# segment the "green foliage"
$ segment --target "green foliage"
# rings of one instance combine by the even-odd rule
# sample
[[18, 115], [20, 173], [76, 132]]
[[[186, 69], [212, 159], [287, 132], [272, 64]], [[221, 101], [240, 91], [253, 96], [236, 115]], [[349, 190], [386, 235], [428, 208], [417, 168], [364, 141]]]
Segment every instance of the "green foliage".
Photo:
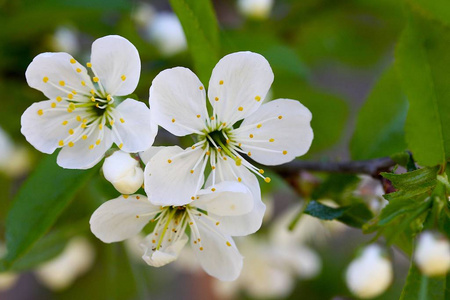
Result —
[[426, 17], [429, 17], [440, 21], [445, 24], [450, 25], [450, 7], [448, 1], [444, 0], [407, 0], [413, 9], [422, 14]]
[[406, 144], [404, 138], [404, 127], [408, 105], [407, 98], [403, 95], [395, 69], [391, 66], [382, 75], [373, 88], [362, 108], [359, 112], [356, 125], [356, 129], [353, 135], [350, 146], [352, 158], [356, 160], [370, 159], [379, 157], [388, 156], [394, 153], [402, 151], [406, 149]]
[[191, 54], [194, 62], [197, 74], [205, 86], [209, 81], [210, 74], [213, 68], [218, 61], [219, 41], [218, 26], [211, 2], [207, 0], [170, 0], [173, 9], [179, 18], [184, 30], [189, 48]]
[[6, 242], [8, 251], [6, 256], [0, 262], [0, 270], [6, 270], [12, 267], [17, 260], [30, 250], [33, 244], [37, 241], [45, 234], [72, 199], [77, 191], [87, 182], [92, 175], [98, 172], [98, 168], [93, 168], [87, 171], [81, 170], [69, 170], [63, 169], [56, 164], [56, 153], [43, 159], [43, 160], [19, 191], [11, 207], [6, 220]]
[[409, 109], [405, 127], [407, 144], [420, 165], [431, 166], [444, 163], [450, 157], [450, 93], [448, 77], [448, 71], [450, 67], [450, 53], [447, 48], [450, 43], [450, 32], [447, 28], [435, 22], [423, 19], [417, 15], [411, 14], [407, 27], [403, 33], [396, 50], [396, 63], [400, 76], [403, 88], [408, 97], [409, 103]]
[[442, 300], [446, 299], [444, 293], [445, 295], [445, 290], [446, 280], [445, 276], [437, 277], [430, 278], [426, 276], [421, 274], [420, 270], [412, 262], [408, 275], [407, 280], [401, 295], [400, 300]]

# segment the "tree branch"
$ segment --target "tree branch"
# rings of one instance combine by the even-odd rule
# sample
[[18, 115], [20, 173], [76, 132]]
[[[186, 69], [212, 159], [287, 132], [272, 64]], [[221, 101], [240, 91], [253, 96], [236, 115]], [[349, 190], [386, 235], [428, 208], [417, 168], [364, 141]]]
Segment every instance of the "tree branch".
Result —
[[381, 171], [385, 171], [396, 164], [390, 157], [383, 157], [375, 159], [359, 161], [337, 162], [324, 162], [304, 161], [296, 160], [286, 164], [272, 167], [272, 170], [285, 176], [292, 175], [297, 173], [302, 170], [309, 171], [317, 171], [335, 173], [341, 173], [364, 174], [375, 176], [379, 174]]

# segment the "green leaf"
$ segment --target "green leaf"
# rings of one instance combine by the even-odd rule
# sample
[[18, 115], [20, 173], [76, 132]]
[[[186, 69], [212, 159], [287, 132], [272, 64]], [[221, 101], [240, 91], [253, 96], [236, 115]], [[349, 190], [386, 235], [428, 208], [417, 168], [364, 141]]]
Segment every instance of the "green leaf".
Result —
[[407, 27], [403, 33], [396, 49], [396, 66], [399, 72], [403, 88], [408, 97], [409, 103], [409, 109], [405, 127], [407, 143], [419, 165], [432, 166], [444, 163], [450, 155], [450, 88], [450, 78], [447, 73], [450, 68], [450, 54], [448, 46], [450, 42], [450, 30], [436, 22], [431, 22], [411, 14]]
[[34, 243], [37, 241], [45, 234], [65, 208], [78, 190], [87, 182], [92, 175], [98, 172], [99, 166], [88, 170], [71, 170], [63, 169], [55, 163], [57, 154], [55, 154], [45, 157], [33, 173], [23, 185], [16, 196], [6, 219], [6, 235], [7, 254], [0, 262], [0, 270], [11, 268], [16, 261], [31, 249]]
[[358, 160], [369, 159], [386, 156], [405, 150], [407, 146], [404, 137], [404, 126], [406, 118], [408, 106], [408, 101], [402, 92], [396, 72], [394, 68], [390, 66], [384, 73], [375, 85], [358, 114], [356, 129], [353, 135], [350, 146], [351, 155], [354, 160]]
[[445, 286], [445, 276], [429, 278], [421, 274], [420, 270], [412, 263], [407, 277], [406, 282], [401, 295], [400, 300], [444, 300]]
[[219, 50], [219, 36], [218, 25], [211, 2], [208, 0], [170, 0], [170, 4], [180, 20], [185, 33], [190, 52], [193, 59], [197, 74], [204, 85], [207, 84], [212, 70], [219, 58], [218, 52]]
[[409, 0], [410, 5], [412, 6], [414, 10], [420, 13], [426, 17], [430, 17], [437, 20], [445, 24], [450, 25], [450, 8], [448, 0]]
[[409, 189], [420, 188], [420, 186], [427, 186], [427, 184], [432, 183], [436, 184], [436, 179], [439, 167], [428, 167], [420, 169], [414, 171], [401, 174], [387, 173], [381, 173], [382, 176], [390, 181], [396, 189]]

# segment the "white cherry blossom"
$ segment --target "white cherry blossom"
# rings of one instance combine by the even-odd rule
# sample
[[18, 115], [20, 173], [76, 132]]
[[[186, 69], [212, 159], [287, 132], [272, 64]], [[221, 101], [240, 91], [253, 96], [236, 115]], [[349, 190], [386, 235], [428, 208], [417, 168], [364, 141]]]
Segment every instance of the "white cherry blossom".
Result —
[[[124, 195], [104, 203], [95, 211], [90, 220], [91, 230], [101, 241], [108, 243], [120, 241], [134, 237], [149, 223], [155, 223], [154, 229], [145, 239], [141, 245], [144, 250], [143, 258], [145, 262], [151, 266], [158, 267], [165, 265], [177, 259], [180, 252], [189, 239], [192, 248], [200, 264], [207, 273], [223, 281], [231, 281], [238, 277], [242, 268], [243, 260], [231, 236], [237, 235], [234, 223], [228, 220], [236, 220], [238, 225], [242, 223], [240, 219], [245, 218], [254, 207], [253, 195], [244, 185], [237, 182], [223, 182], [216, 185], [215, 193], [209, 189], [201, 190], [190, 205], [178, 206], [156, 206], [149, 202], [147, 197], [139, 195], [128, 196]], [[240, 233], [244, 235], [249, 233], [247, 229], [243, 228]], [[185, 233], [189, 227], [190, 237]]]
[[85, 169], [92, 167], [101, 160], [105, 153], [114, 143], [125, 152], [137, 152], [149, 149], [157, 132], [151, 122], [150, 111], [144, 103], [129, 98], [117, 105], [119, 96], [125, 96], [131, 94], [137, 86], [140, 74], [140, 59], [137, 49], [125, 38], [118, 36], [107, 36], [93, 41], [91, 61], [87, 63], [87, 69], [70, 55], [62, 52], [40, 54], [33, 59], [26, 72], [26, 78], [29, 86], [43, 92], [49, 100], [34, 103], [23, 114], [21, 120], [21, 131], [28, 141], [39, 151], [50, 154], [58, 148], [62, 148], [58, 156], [57, 163], [64, 168]]
[[310, 123], [312, 117], [310, 111], [296, 100], [280, 99], [261, 104], [273, 82], [273, 74], [269, 64], [265, 58], [258, 54], [250, 52], [239, 52], [224, 56], [214, 68], [209, 84], [208, 96], [212, 114], [208, 113], [205, 87], [193, 72], [185, 68], [179, 67], [162, 71], [153, 81], [150, 91], [150, 102], [153, 120], [168, 131], [177, 136], [194, 135], [195, 141], [192, 146], [184, 150], [178, 147], [167, 148], [160, 151], [151, 159], [144, 172], [146, 193], [152, 203], [164, 205], [164, 199], [170, 199], [175, 206], [189, 204], [193, 196], [203, 187], [205, 173], [208, 163], [211, 170], [207, 184], [213, 188], [219, 182], [230, 180], [242, 182], [251, 189], [255, 198], [260, 197], [259, 184], [252, 172], [270, 183], [270, 178], [264, 176], [264, 170], [256, 167], [246, 160], [246, 156], [261, 164], [276, 165], [288, 162], [307, 152], [312, 142], [313, 134]]

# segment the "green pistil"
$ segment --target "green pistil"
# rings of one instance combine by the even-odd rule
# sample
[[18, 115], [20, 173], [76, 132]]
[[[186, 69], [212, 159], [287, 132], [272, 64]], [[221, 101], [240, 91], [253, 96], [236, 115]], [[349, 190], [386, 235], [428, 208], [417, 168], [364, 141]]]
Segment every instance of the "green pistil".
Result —
[[157, 251], [160, 248], [161, 244], [167, 230], [171, 220], [172, 220], [177, 210], [176, 209], [172, 209], [169, 213], [168, 220], [167, 220], [162, 233], [158, 241], [158, 243], [156, 249]]
[[[230, 157], [234, 160], [237, 166], [240, 166], [242, 161], [241, 159], [234, 155], [231, 151], [226, 145], [226, 140], [221, 131], [214, 131], [208, 134], [213, 139], [215, 143], [219, 145], [222, 151], [223, 151]], [[211, 146], [213, 148], [214, 148], [212, 144]]]

